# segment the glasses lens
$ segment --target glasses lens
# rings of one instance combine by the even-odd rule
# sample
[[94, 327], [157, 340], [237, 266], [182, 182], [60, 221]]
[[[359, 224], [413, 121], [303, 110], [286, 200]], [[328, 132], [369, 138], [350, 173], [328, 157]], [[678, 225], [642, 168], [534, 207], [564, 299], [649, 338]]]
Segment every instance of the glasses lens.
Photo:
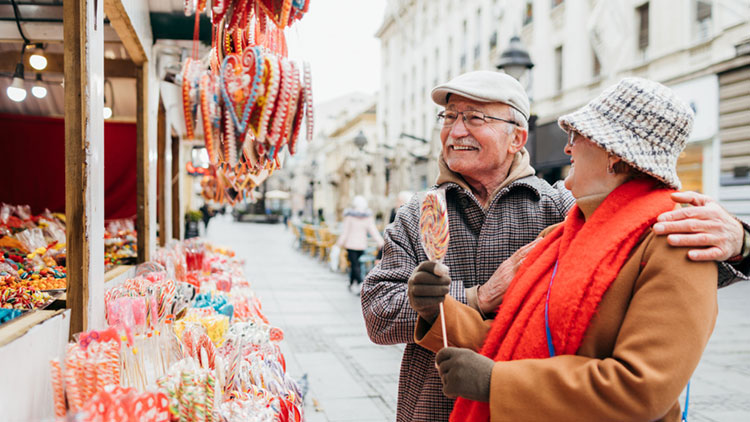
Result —
[[465, 120], [468, 125], [473, 127], [477, 127], [483, 125], [486, 121], [483, 113], [476, 111], [465, 111], [464, 114], [466, 120]]
[[450, 111], [446, 111], [441, 113], [440, 117], [442, 117], [444, 121], [444, 125], [447, 126], [452, 126], [455, 122], [457, 119], [458, 113], [456, 112]]

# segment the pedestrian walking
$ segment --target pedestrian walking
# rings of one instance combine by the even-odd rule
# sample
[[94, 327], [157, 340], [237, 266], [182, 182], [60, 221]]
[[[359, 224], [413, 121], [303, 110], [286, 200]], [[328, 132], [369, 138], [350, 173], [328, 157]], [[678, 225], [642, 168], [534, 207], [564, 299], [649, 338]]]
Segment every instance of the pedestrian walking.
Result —
[[366, 199], [362, 196], [354, 196], [352, 203], [352, 208], [346, 209], [344, 213], [343, 230], [336, 242], [336, 246], [347, 250], [347, 255], [350, 266], [349, 290], [356, 284], [357, 293], [364, 278], [361, 272], [360, 258], [367, 248], [368, 238], [368, 234], [374, 239], [379, 250], [383, 245], [383, 239], [376, 227], [372, 212], [368, 207]]

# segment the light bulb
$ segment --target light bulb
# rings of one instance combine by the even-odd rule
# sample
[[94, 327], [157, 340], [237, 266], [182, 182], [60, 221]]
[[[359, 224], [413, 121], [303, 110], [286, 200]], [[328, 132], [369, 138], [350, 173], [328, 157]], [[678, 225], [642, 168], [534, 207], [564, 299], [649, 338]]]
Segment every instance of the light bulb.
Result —
[[38, 70], [42, 70], [46, 68], [48, 63], [46, 57], [38, 53], [35, 53], [30, 56], [29, 61], [30, 65], [35, 69]]
[[107, 106], [106, 105], [103, 109], [103, 118], [106, 119], [107, 119], [111, 118], [113, 113], [111, 108]]
[[21, 102], [25, 100], [27, 94], [24, 85], [23, 79], [15, 77], [11, 85], [7, 87], [6, 93], [11, 100], [17, 102]]
[[45, 98], [47, 94], [47, 88], [41, 85], [36, 85], [32, 87], [31, 91], [34, 96], [35, 97], [41, 99]]

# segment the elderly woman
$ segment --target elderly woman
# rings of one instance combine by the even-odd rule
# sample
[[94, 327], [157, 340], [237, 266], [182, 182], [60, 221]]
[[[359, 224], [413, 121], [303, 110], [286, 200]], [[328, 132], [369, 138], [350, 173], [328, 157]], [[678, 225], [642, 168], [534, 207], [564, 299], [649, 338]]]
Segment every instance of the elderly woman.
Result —
[[433, 322], [419, 318], [415, 332], [417, 343], [434, 351], [446, 396], [457, 397], [451, 421], [654, 421], [676, 421], [681, 418], [678, 398], [695, 369], [713, 329], [717, 312], [715, 263], [689, 261], [686, 248], [668, 247], [665, 236], [656, 236], [651, 228], [658, 215], [676, 207], [669, 194], [681, 186], [675, 170], [677, 158], [684, 148], [694, 119], [691, 109], [661, 84], [638, 78], [626, 78], [579, 110], [559, 118], [559, 124], [570, 136], [564, 151], [571, 156], [571, 169], [564, 183], [577, 200], [564, 222], [543, 231], [541, 241], [528, 253], [504, 296], [494, 320], [484, 320], [476, 310], [445, 296], [445, 315], [448, 344], [455, 347], [442, 348], [441, 321]]

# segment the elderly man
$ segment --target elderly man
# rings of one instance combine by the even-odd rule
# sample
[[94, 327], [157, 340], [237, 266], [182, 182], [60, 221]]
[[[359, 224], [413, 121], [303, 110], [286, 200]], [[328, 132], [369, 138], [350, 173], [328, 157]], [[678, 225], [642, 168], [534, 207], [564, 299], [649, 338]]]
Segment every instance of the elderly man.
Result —
[[[486, 314], [497, 308], [515, 267], [531, 247], [521, 248], [534, 240], [541, 230], [563, 220], [574, 200], [561, 181], [552, 186], [535, 176], [525, 147], [528, 129], [529, 101], [521, 85], [510, 76], [498, 72], [477, 71], [467, 73], [433, 89], [432, 100], [446, 109], [438, 115], [442, 119], [440, 169], [437, 185], [445, 188], [450, 228], [450, 245], [443, 262], [448, 268], [429, 263], [420, 243], [419, 228], [420, 201], [419, 194], [400, 209], [393, 225], [386, 230], [383, 260], [366, 278], [362, 293], [362, 307], [369, 335], [378, 344], [406, 343], [399, 381], [397, 421], [447, 421], [454, 402], [443, 395], [441, 381], [435, 367], [434, 354], [413, 343], [417, 313], [410, 305], [407, 290], [408, 279], [421, 279], [421, 297], [450, 295]], [[750, 226], [744, 227], [709, 198], [695, 193], [682, 193], [673, 195], [674, 200], [698, 206], [663, 214], [654, 229], [658, 234], [669, 234], [669, 244], [695, 247], [689, 258], [696, 260], [728, 260], [734, 264], [720, 263], [718, 286], [723, 286], [747, 277], [750, 267], [750, 233]], [[413, 302], [422, 314], [437, 314], [436, 301]]]

